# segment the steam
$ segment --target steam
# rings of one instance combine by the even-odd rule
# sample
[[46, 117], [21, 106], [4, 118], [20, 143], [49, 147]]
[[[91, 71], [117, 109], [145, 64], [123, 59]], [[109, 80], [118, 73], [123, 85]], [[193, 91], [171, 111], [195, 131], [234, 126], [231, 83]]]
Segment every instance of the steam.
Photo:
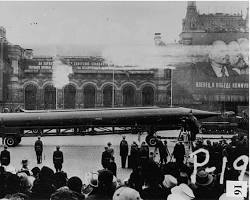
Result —
[[164, 68], [177, 64], [184, 63], [191, 63], [208, 61], [210, 59], [218, 61], [223, 62], [226, 55], [229, 56], [230, 63], [232, 64], [236, 62], [239, 55], [243, 57], [245, 62], [248, 64], [249, 55], [248, 54], [249, 50], [248, 41], [247, 39], [242, 38], [237, 41], [230, 42], [229, 44], [226, 44], [222, 41], [217, 41], [212, 44], [214, 45], [194, 45], [168, 44], [165, 46], [143, 45], [125, 46], [110, 46], [105, 49], [102, 53], [103, 58], [111, 64], [119, 68], [119, 67], [137, 69]]
[[52, 79], [54, 86], [58, 89], [62, 89], [63, 87], [69, 83], [69, 74], [73, 73], [72, 68], [72, 66], [65, 64], [62, 61], [57, 55], [54, 59], [52, 69]]

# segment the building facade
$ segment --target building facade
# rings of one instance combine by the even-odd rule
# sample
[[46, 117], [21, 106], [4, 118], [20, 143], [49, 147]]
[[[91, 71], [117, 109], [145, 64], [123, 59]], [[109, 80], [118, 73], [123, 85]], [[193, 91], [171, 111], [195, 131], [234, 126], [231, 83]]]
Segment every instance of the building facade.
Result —
[[247, 8], [247, 14], [244, 20], [242, 14], [233, 14], [233, 15], [221, 13], [209, 14], [201, 14], [197, 11], [196, 2], [194, 1], [187, 1], [187, 8], [186, 15], [182, 23], [182, 31], [180, 34], [180, 43], [188, 45], [212, 45], [213, 42], [217, 40], [221, 40], [227, 43], [234, 41], [240, 38], [248, 38], [249, 32], [249, 20], [248, 10]]
[[38, 109], [69, 109], [82, 108], [113, 107], [158, 106], [168, 106], [170, 103], [170, 71], [165, 69], [137, 70], [127, 70], [123, 68], [116, 69], [116, 66], [109, 66], [102, 57], [86, 57], [82, 56], [68, 57], [70, 56], [59, 57], [60, 62], [65, 63], [72, 67], [72, 72], [69, 76], [69, 81], [64, 84], [61, 88], [55, 88], [53, 78], [53, 66], [56, 62], [54, 57], [43, 57], [33, 56], [32, 49], [24, 49], [17, 45], [12, 45], [8, 43], [4, 34], [5, 42], [1, 44], [6, 50], [2, 53], [6, 56], [1, 73], [5, 78], [1, 84], [1, 107], [7, 107], [12, 110], [19, 106], [29, 110]]
[[[180, 43], [185, 47], [209, 50], [202, 56], [205, 58], [200, 61], [194, 58], [192, 62], [176, 67], [173, 78], [173, 84], [174, 92], [173, 96], [175, 105], [181, 105], [203, 109], [218, 111], [218, 110], [225, 111], [231, 110], [239, 113], [243, 110], [248, 112], [249, 104], [249, 26], [249, 17], [248, 10], [245, 18], [240, 14], [234, 14], [232, 15], [223, 13], [207, 14], [200, 14], [197, 10], [196, 1], [188, 1], [186, 14], [182, 24], [182, 31], [180, 34]], [[227, 70], [226, 74], [222, 76], [222, 70]]]

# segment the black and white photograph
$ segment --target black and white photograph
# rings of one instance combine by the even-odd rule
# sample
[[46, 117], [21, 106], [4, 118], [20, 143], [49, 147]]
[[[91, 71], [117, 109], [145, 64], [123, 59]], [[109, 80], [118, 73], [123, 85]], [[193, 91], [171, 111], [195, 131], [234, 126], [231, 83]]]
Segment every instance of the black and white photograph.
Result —
[[194, 200], [249, 200], [249, 1], [94, 1], [0, 1], [0, 199], [5, 200]]

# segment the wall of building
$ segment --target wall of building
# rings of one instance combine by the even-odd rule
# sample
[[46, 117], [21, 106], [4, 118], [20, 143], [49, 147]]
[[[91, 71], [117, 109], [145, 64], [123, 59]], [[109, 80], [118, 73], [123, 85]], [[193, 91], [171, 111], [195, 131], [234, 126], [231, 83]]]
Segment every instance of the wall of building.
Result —
[[[180, 35], [181, 41], [185, 43], [184, 44], [193, 45], [211, 45], [214, 41], [219, 40], [223, 41], [226, 43], [228, 43], [232, 41], [238, 41], [236, 40], [240, 38], [244, 38], [248, 39], [249, 37], [249, 33], [243, 32], [226, 32], [222, 33], [200, 32], [182, 32]], [[186, 43], [184, 42], [186, 40], [187, 41]]]

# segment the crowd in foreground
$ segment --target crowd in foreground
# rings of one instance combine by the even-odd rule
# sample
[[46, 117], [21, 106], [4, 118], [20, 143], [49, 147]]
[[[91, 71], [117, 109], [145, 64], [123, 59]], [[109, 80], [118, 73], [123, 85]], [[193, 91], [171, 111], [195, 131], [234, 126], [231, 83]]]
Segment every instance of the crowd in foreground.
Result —
[[[87, 184], [82, 182], [83, 177], [68, 177], [66, 172], [59, 170], [55, 173], [52, 168], [45, 166], [41, 168], [36, 167], [29, 169], [27, 160], [22, 160], [22, 168], [16, 172], [9, 170], [8, 166], [2, 165], [0, 168], [0, 198], [7, 200], [34, 200], [82, 200], [80, 199], [95, 200], [99, 199], [108, 200], [138, 200], [142, 199], [171, 200], [202, 200], [209, 199], [218, 200], [245, 199], [243, 198], [226, 197], [226, 180], [237, 180], [241, 172], [234, 169], [233, 164], [234, 160], [241, 155], [248, 155], [248, 139], [243, 136], [233, 136], [230, 141], [222, 140], [213, 143], [209, 141], [197, 140], [192, 148], [194, 151], [201, 148], [209, 151], [210, 157], [208, 163], [197, 170], [195, 183], [191, 183], [191, 177], [194, 168], [192, 159], [185, 159], [185, 149], [183, 142], [179, 142], [174, 146], [173, 156], [164, 150], [165, 145], [160, 142], [154, 152], [150, 152], [150, 149], [144, 141], [139, 148], [135, 141], [130, 149], [129, 166], [133, 171], [126, 180], [118, 180], [116, 172], [116, 165], [114, 161], [114, 150], [109, 142], [102, 155], [101, 161], [103, 168], [95, 174], [90, 173], [87, 179]], [[126, 167], [127, 143], [124, 136], [120, 146], [120, 154], [122, 161], [122, 168]], [[220, 184], [222, 157], [227, 157], [227, 166], [225, 171], [223, 184]], [[155, 152], [159, 152], [161, 158], [159, 162], [155, 161]], [[211, 172], [207, 172], [204, 168], [213, 166], [217, 169]], [[205, 159], [202, 153], [196, 158], [200, 163]], [[243, 178], [248, 182], [248, 171]]]

